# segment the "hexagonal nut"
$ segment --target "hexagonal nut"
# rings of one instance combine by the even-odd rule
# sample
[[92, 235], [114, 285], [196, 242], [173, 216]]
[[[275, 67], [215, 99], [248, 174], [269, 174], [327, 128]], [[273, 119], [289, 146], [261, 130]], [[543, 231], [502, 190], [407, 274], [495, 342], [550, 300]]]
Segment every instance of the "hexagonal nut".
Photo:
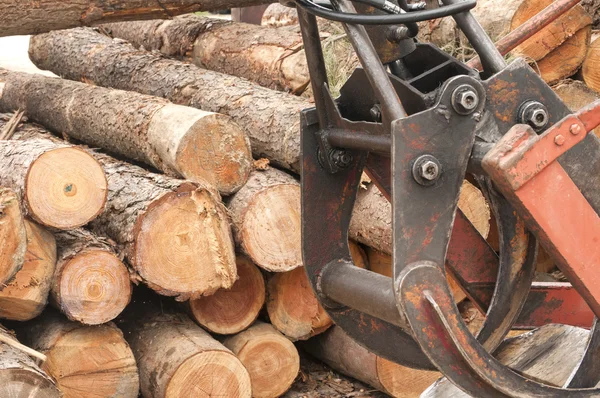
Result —
[[548, 116], [547, 112], [543, 109], [534, 109], [530, 114], [528, 118], [528, 122], [534, 126], [538, 128], [542, 128], [546, 126], [548, 123]]
[[478, 103], [478, 96], [476, 92], [472, 90], [466, 90], [461, 92], [457, 96], [457, 103], [461, 105], [465, 110], [473, 110], [477, 107]]
[[424, 179], [428, 181], [432, 181], [438, 178], [439, 174], [439, 168], [438, 164], [433, 161], [429, 161], [422, 162], [424, 163], [420, 165], [419, 172], [420, 176]]

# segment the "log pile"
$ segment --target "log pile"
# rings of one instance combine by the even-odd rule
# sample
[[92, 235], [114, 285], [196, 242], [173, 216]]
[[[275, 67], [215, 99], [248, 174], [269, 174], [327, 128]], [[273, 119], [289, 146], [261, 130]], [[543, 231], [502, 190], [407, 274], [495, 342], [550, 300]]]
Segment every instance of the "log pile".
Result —
[[[301, 234], [299, 110], [314, 106], [310, 99], [297, 96], [306, 90], [309, 80], [297, 19], [278, 4], [268, 9], [263, 27], [229, 22], [196, 15], [158, 20], [104, 24], [100, 29], [80, 28], [32, 37], [29, 55], [35, 64], [64, 78], [52, 78], [0, 70], [0, 116], [0, 238], [4, 243], [0, 249], [0, 315], [42, 361], [18, 360], [18, 371], [11, 368], [13, 357], [29, 355], [18, 349], [0, 352], [0, 374], [25, 371], [32, 381], [21, 386], [22, 396], [75, 397], [92, 390], [97, 397], [188, 397], [203, 395], [270, 398], [284, 395], [300, 372], [299, 347], [333, 368], [395, 397], [415, 397], [441, 376], [435, 372], [414, 371], [386, 361], [363, 348], [337, 328], [317, 300], [302, 265]], [[513, 52], [534, 61], [546, 81], [560, 81], [554, 90], [574, 111], [599, 98], [595, 64], [600, 55], [600, 40], [588, 48], [592, 18], [578, 6]], [[119, 1], [92, 3], [84, 19], [74, 6], [61, 22], [41, 23], [37, 13], [61, 12], [61, 4], [51, 2], [36, 8], [19, 32], [41, 32], [67, 27], [177, 15], [195, 10], [270, 3], [262, 0], [231, 1], [163, 1], [161, 10], [143, 0], [131, 6]], [[349, 247], [355, 265], [390, 277], [392, 273], [391, 206], [374, 184], [366, 183], [359, 193], [351, 223]], [[486, 28], [503, 36], [550, 2], [482, 0], [476, 10]], [[465, 180], [458, 205], [482, 236], [493, 241], [495, 228], [486, 199], [476, 186]], [[443, 39], [454, 45], [464, 42], [448, 18], [435, 25], [422, 25], [422, 33], [434, 41]], [[450, 275], [448, 281], [457, 304], [467, 297]], [[549, 272], [555, 267], [542, 255], [538, 270]], [[582, 63], [581, 81], [561, 80], [576, 73]], [[13, 33], [18, 27], [7, 23], [0, 35]], [[39, 384], [45, 391], [25, 394]], [[327, 32], [322, 41], [340, 38]]]

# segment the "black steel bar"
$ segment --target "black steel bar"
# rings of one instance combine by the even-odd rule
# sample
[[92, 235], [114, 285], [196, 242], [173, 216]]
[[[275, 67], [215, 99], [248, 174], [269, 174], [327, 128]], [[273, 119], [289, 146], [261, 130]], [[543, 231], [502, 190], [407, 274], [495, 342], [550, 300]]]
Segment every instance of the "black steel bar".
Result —
[[[453, 15], [456, 22], [480, 57], [484, 70], [491, 75], [499, 72], [504, 69], [507, 65], [502, 55], [498, 50], [493, 42], [473, 15], [468, 11]], [[449, 5], [459, 4], [462, 0], [442, 0], [444, 4]]]
[[330, 145], [341, 148], [358, 150], [362, 150], [370, 152], [374, 152], [389, 157], [391, 153], [391, 136], [387, 135], [375, 135], [367, 133], [354, 131], [350, 132], [346, 130], [338, 129], [332, 129], [327, 131], [327, 135]]

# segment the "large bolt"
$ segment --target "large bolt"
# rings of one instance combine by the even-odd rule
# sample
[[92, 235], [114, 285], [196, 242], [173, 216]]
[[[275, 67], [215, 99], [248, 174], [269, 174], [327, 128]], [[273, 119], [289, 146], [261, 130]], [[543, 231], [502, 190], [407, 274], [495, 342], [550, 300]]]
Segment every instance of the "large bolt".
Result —
[[431, 161], [427, 161], [421, 165], [419, 171], [422, 178], [429, 181], [433, 181], [438, 178], [439, 174], [439, 167], [435, 162]]
[[339, 149], [335, 149], [330, 152], [330, 159], [332, 163], [336, 166], [341, 169], [347, 168], [352, 163], [353, 159], [352, 155], [348, 152], [344, 150]]
[[479, 104], [479, 96], [476, 90], [472, 86], [468, 85], [462, 85], [455, 89], [453, 94], [452, 103], [454, 110], [458, 113], [462, 115], [467, 115], [473, 113]]
[[397, 43], [403, 40], [410, 39], [410, 32], [408, 28], [404, 26], [399, 26], [401, 27], [392, 27], [387, 30], [387, 40], [393, 43]]
[[526, 124], [530, 125], [535, 131], [541, 131], [548, 125], [549, 121], [549, 115], [547, 109], [544, 105], [539, 102], [535, 101], [529, 101], [522, 105], [520, 113], [520, 122]]
[[370, 110], [370, 114], [374, 121], [377, 122], [381, 122], [382, 118], [381, 106], [379, 104], [375, 104]]
[[413, 177], [415, 181], [422, 185], [431, 185], [440, 178], [442, 172], [440, 163], [436, 158], [430, 155], [423, 155], [416, 159], [413, 165]]

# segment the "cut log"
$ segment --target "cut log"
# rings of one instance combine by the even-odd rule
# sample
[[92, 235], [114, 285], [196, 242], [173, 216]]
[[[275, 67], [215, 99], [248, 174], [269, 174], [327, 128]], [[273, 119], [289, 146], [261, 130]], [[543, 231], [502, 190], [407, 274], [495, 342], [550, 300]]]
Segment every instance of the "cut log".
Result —
[[252, 173], [246, 185], [232, 197], [228, 204], [233, 223], [233, 229], [235, 240], [242, 251], [249, 256], [256, 265], [268, 271], [275, 272], [283, 272], [290, 271], [302, 265], [300, 215], [300, 185], [294, 178], [285, 173], [273, 168], [263, 171], [256, 171]]
[[271, 325], [259, 322], [247, 330], [225, 340], [223, 344], [235, 354], [247, 370], [251, 378], [252, 394], [253, 398], [275, 398], [284, 394], [291, 386], [299, 372], [300, 359], [295, 345], [277, 331]]
[[121, 313], [130, 300], [132, 291], [128, 269], [117, 256], [113, 245], [107, 240], [96, 236], [90, 232], [83, 229], [67, 231], [55, 234], [58, 246], [56, 270], [52, 286], [51, 295], [54, 305], [71, 320], [88, 325], [98, 325], [111, 321]]
[[341, 328], [334, 326], [325, 333], [302, 343], [300, 347], [335, 370], [361, 381], [391, 396], [401, 398], [418, 398], [424, 390], [442, 375], [438, 372], [417, 370], [402, 366], [386, 360], [370, 352], [347, 335]]
[[183, 314], [158, 309], [146, 301], [142, 306], [138, 307], [141, 303], [136, 303], [128, 309], [121, 326], [137, 360], [139, 369], [141, 393], [146, 398], [218, 397], [251, 397], [251, 382], [248, 373], [240, 361], [226, 348], [198, 326], [193, 321]]
[[285, 6], [279, 3], [270, 4], [263, 14], [261, 25], [265, 26], [276, 27], [295, 25], [299, 24], [298, 19], [298, 14], [296, 8]]
[[156, 50], [168, 56], [189, 60], [200, 67], [248, 79], [264, 87], [279, 90], [297, 92], [305, 88], [310, 79], [299, 26], [289, 26], [278, 28], [271, 28], [245, 23], [226, 21], [194, 15], [188, 15], [165, 21], [143, 21], [131, 23], [117, 23], [104, 26], [112, 36], [127, 40], [136, 47], [141, 47], [147, 50]]
[[584, 0], [580, 3], [593, 18], [593, 28], [596, 29], [600, 28], [600, 0]]
[[589, 26], [580, 30], [573, 36], [556, 48], [542, 59], [537, 62], [537, 68], [541, 76], [547, 84], [551, 85], [574, 75], [582, 66], [585, 60], [590, 41], [591, 31]]
[[[34, 398], [58, 398], [63, 396], [50, 376], [39, 367], [34, 360], [24, 352], [16, 348], [4, 343], [0, 343], [0, 396], [4, 398], [19, 398], [23, 397]], [[16, 340], [17, 339], [4, 328], [0, 326], [0, 333], [2, 337], [7, 339]]]
[[[575, 112], [588, 105], [600, 99], [600, 94], [591, 89], [583, 82], [575, 80], [565, 80], [553, 87], [554, 91], [571, 111]], [[600, 137], [600, 127], [594, 130], [595, 134]]]
[[[33, 139], [25, 141], [0, 141], [0, 184], [15, 190], [23, 200], [23, 213], [42, 225], [60, 229], [71, 229], [87, 224], [102, 212], [107, 198], [107, 181], [101, 166], [90, 155], [75, 147], [50, 141], [46, 139]], [[4, 126], [8, 120], [8, 115], [0, 115], [0, 127]]]
[[265, 281], [261, 272], [246, 256], [237, 256], [237, 265], [238, 279], [230, 290], [221, 289], [213, 295], [191, 300], [189, 304], [193, 319], [210, 332], [224, 335], [235, 334], [240, 332], [251, 326], [257, 318], [265, 302]]
[[58, 134], [71, 137], [93, 147], [101, 148], [123, 157], [148, 164], [170, 175], [194, 181], [208, 181], [222, 193], [228, 195], [238, 190], [245, 182], [252, 167], [252, 158], [248, 141], [243, 131], [230, 117], [170, 103], [165, 99], [124, 91], [103, 88], [85, 84], [33, 74], [14, 72], [4, 77], [5, 85], [0, 98], [0, 109], [7, 111], [22, 109], [30, 120], [41, 124]]
[[[40, 315], [46, 306], [56, 265], [56, 243], [53, 234], [33, 222], [25, 220], [25, 224], [27, 240], [27, 249], [22, 269], [16, 275], [0, 292], [0, 318], [18, 321], [27, 321]], [[2, 238], [3, 244], [10, 241]]]
[[[209, 186], [175, 179], [153, 173], [88, 149], [88, 153], [101, 165], [108, 178], [108, 199], [106, 210], [90, 226], [98, 236], [107, 236], [124, 247], [124, 254], [138, 278], [160, 294], [172, 296], [185, 300], [211, 294], [221, 288], [230, 288], [237, 278], [234, 248], [226, 209], [218, 200], [218, 192]], [[59, 140], [40, 127], [30, 124], [23, 124], [15, 134], [14, 139], [29, 142], [33, 140]]]
[[88, 26], [111, 21], [121, 21], [158, 18], [170, 18], [176, 15], [185, 14], [198, 11], [211, 11], [235, 7], [241, 7], [271, 3], [274, 0], [162, 0], [158, 2], [154, 0], [137, 0], [133, 1], [119, 0], [108, 1], [96, 0], [67, 0], [63, 1], [53, 0], [32, 3], [26, 7], [18, 0], [6, 0], [0, 3], [0, 36], [23, 35], [32, 34], [81, 26]]
[[3, 242], [0, 246], [0, 283], [3, 285], [9, 283], [22, 268], [26, 259], [27, 239], [26, 226], [24, 222], [20, 201], [18, 196], [13, 190], [0, 187], [0, 242]]
[[87, 397], [137, 398], [139, 391], [138, 373], [134, 356], [121, 331], [112, 323], [96, 326], [87, 326], [68, 321], [55, 311], [46, 311], [41, 317], [23, 326], [19, 330], [28, 344], [48, 357], [41, 367], [55, 379], [65, 398], [79, 398], [83, 394]]
[[246, 130], [251, 142], [253, 153], [257, 158], [264, 157], [282, 167], [298, 171], [300, 150], [299, 139], [299, 111], [312, 106], [308, 101], [292, 95], [263, 88], [244, 79], [206, 70], [178, 61], [165, 59], [160, 55], [136, 50], [129, 44], [120, 40], [113, 40], [90, 29], [80, 28], [65, 32], [44, 34], [32, 38], [30, 45], [30, 57], [39, 68], [53, 70], [62, 76], [74, 80], [83, 80], [97, 85], [139, 92], [166, 98], [176, 103], [228, 115]]
[[597, 67], [600, 63], [600, 38], [596, 38], [588, 48], [587, 55], [583, 64], [582, 71], [582, 76], [584, 81], [587, 85], [589, 87], [598, 93], [600, 93], [600, 68]]

